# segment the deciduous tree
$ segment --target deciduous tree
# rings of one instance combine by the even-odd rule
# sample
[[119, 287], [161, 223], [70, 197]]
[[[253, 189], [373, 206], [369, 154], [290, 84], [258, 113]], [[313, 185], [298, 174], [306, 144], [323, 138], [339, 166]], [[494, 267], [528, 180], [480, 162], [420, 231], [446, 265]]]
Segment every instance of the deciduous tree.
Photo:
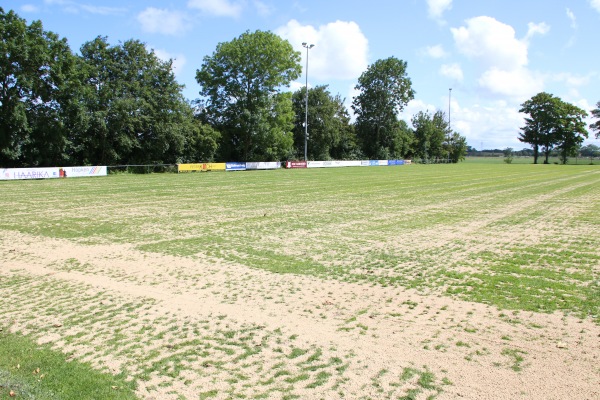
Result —
[[229, 42], [220, 43], [213, 54], [204, 58], [203, 64], [196, 74], [196, 79], [201, 87], [200, 94], [205, 98], [204, 111], [206, 120], [222, 133], [221, 157], [225, 159], [246, 161], [284, 158], [291, 152], [292, 144], [293, 113], [287, 111], [291, 109], [291, 97], [278, 94], [280, 88], [288, 85], [301, 74], [300, 53], [293, 50], [291, 44], [273, 33], [258, 30], [252, 33], [248, 31]]
[[558, 117], [556, 123], [556, 146], [559, 151], [561, 163], [566, 164], [569, 156], [575, 156], [584, 140], [588, 137], [588, 133], [586, 129], [586, 125], [583, 119], [587, 116], [587, 112], [582, 109], [571, 104], [561, 101], [558, 110]]
[[[346, 135], [349, 128], [349, 117], [340, 96], [332, 96], [325, 84], [308, 90], [308, 130], [309, 136], [307, 153], [309, 159], [318, 160], [328, 160], [332, 158], [332, 151], [338, 147], [343, 139], [347, 139]], [[292, 98], [295, 116], [294, 133], [294, 147], [296, 155], [303, 155], [304, 147], [306, 100], [306, 89], [302, 88], [294, 93]]]
[[[444, 113], [438, 110], [434, 113], [420, 111], [412, 117], [412, 121], [414, 132], [415, 142], [413, 147], [415, 157], [423, 160], [426, 162], [447, 159], [449, 155], [448, 142], [449, 144], [450, 131]], [[460, 136], [456, 138], [458, 145], [459, 141]], [[460, 159], [458, 151], [456, 155]]]
[[548, 163], [550, 152], [556, 146], [559, 151], [561, 162], [566, 163], [569, 156], [575, 155], [576, 151], [588, 134], [583, 119], [588, 115], [585, 111], [550, 94], [541, 92], [522, 104], [520, 112], [529, 114], [529, 118], [525, 119], [525, 127], [521, 128], [522, 132], [519, 137], [520, 141], [531, 144], [534, 151], [534, 163], [537, 163], [537, 155], [538, 147], [542, 147], [545, 157], [544, 163]]
[[66, 89], [74, 63], [74, 57], [65, 39], [60, 39], [55, 33], [44, 31], [41, 21], [34, 21], [29, 25], [13, 11], [6, 13], [0, 7], [0, 166], [45, 166], [65, 162], [68, 143], [64, 128], [67, 104], [70, 100]]
[[519, 112], [530, 115], [525, 120], [525, 126], [521, 128], [522, 132], [520, 133], [518, 138], [521, 142], [530, 144], [534, 153], [534, 164], [537, 164], [540, 147], [545, 155], [544, 163], [548, 163], [548, 157], [556, 142], [556, 128], [557, 110], [561, 100], [546, 92], [542, 92], [537, 94], [522, 104]]
[[590, 125], [590, 129], [594, 130], [596, 139], [600, 138], [600, 103], [599, 101], [596, 105], [597, 108], [593, 110], [592, 111], [591, 113], [593, 117], [597, 119], [597, 121], [591, 124]]
[[136, 40], [129, 40], [120, 45], [110, 46], [106, 37], [99, 37], [84, 44], [81, 49], [83, 89], [80, 94], [80, 100], [85, 106], [85, 119], [82, 123], [82, 130], [74, 133], [73, 140], [79, 161], [83, 163], [117, 164], [174, 162], [183, 151], [193, 118], [191, 108], [181, 94], [182, 86], [176, 82], [170, 61], [162, 61], [142, 43]]
[[399, 123], [398, 114], [415, 95], [411, 81], [406, 72], [407, 63], [394, 57], [376, 61], [366, 71], [362, 73], [355, 88], [359, 93], [353, 100], [352, 108], [356, 116], [356, 132], [365, 155], [370, 158], [382, 158], [403, 157], [398, 145], [403, 139], [403, 129]]

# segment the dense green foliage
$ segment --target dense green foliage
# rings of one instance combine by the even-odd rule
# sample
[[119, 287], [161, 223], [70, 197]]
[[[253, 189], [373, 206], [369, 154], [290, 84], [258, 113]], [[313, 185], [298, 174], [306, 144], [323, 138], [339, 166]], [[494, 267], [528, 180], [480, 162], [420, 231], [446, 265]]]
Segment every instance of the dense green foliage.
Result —
[[442, 111], [438, 111], [433, 114], [421, 111], [414, 116], [412, 121], [414, 128], [414, 157], [418, 160], [422, 160], [426, 162], [433, 161], [447, 160], [454, 163], [464, 160], [467, 150], [466, 139], [450, 129], [449, 124], [445, 119], [445, 115]]
[[69, 83], [69, 76], [73, 70], [75, 62], [65, 39], [59, 39], [57, 35], [44, 31], [41, 22], [37, 21], [28, 25], [12, 11], [5, 13], [0, 7], [0, 98], [0, 165], [11, 166], [21, 163], [54, 163], [63, 161], [67, 143], [67, 139], [61, 134], [63, 121], [67, 116], [70, 100], [65, 93]]
[[584, 139], [589, 137], [583, 119], [588, 115], [585, 111], [550, 94], [541, 92], [522, 104], [521, 112], [529, 115], [519, 137], [520, 141], [531, 145], [534, 152], [534, 163], [537, 163], [540, 147], [545, 156], [544, 163], [548, 163], [548, 159], [552, 150], [556, 147], [559, 151], [561, 161], [564, 165], [570, 156], [575, 156]]
[[206, 57], [196, 75], [201, 97], [192, 104], [182, 96], [182, 87], [175, 79], [171, 60], [163, 61], [143, 43], [133, 39], [112, 46], [102, 35], [83, 44], [78, 55], [72, 52], [66, 40], [44, 30], [40, 20], [28, 24], [13, 11], [6, 13], [0, 7], [0, 166], [19, 167], [89, 165], [154, 164], [209, 161], [269, 161], [301, 158], [304, 153], [304, 120], [308, 109], [308, 159], [385, 159], [416, 157], [426, 162], [444, 160], [455, 162], [462, 160], [466, 150], [466, 139], [455, 132], [450, 132], [443, 112], [417, 114], [413, 119], [414, 130], [397, 115], [414, 96], [406, 62], [393, 57], [376, 61], [360, 76], [356, 88], [359, 92], [351, 104], [357, 119], [354, 124], [341, 96], [330, 93], [325, 85], [308, 90], [308, 107], [305, 102], [306, 87], [293, 93], [282, 90], [301, 75], [300, 53], [293, 50], [290, 43], [271, 32], [246, 32], [231, 41], [220, 43], [212, 55]]
[[596, 103], [596, 107], [591, 113], [594, 118], [598, 119], [597, 121], [591, 124], [590, 125], [590, 129], [594, 130], [596, 139], [600, 138], [600, 102]]
[[[332, 96], [326, 86], [319, 86], [308, 90], [308, 121], [310, 145], [307, 149], [309, 159], [315, 160], [342, 159], [355, 158], [359, 153], [356, 142], [352, 138], [354, 134], [349, 115], [340, 96]], [[306, 88], [302, 88], [294, 93], [292, 98], [295, 117], [294, 128], [294, 145], [295, 155], [300, 158], [304, 151], [304, 147], [306, 100]]]
[[360, 92], [354, 99], [352, 107], [356, 115], [356, 131], [366, 157], [378, 159], [397, 158], [401, 157], [406, 138], [404, 127], [399, 123], [398, 114], [413, 97], [415, 93], [412, 87], [412, 83], [407, 74], [407, 63], [394, 57], [390, 57], [383, 60], [379, 60], [372, 64], [367, 69], [359, 78], [355, 89]]
[[84, 120], [81, 132], [71, 131], [75, 133], [73, 140], [77, 152], [75, 159], [84, 163], [115, 164], [119, 163], [132, 164], [148, 162], [156, 163], [173, 162], [183, 152], [187, 134], [193, 124], [193, 117], [190, 109], [181, 95], [181, 88], [176, 82], [169, 63], [162, 62], [139, 41], [129, 40], [120, 45], [111, 47], [105, 38], [100, 37], [83, 45], [82, 50], [83, 88], [81, 101], [84, 105]]
[[171, 163], [178, 161], [195, 160], [201, 155], [206, 161], [214, 157], [219, 133], [199, 122], [190, 106], [181, 94], [182, 87], [175, 81], [170, 62], [162, 61], [140, 41], [130, 40], [112, 47], [105, 38], [99, 37], [84, 44], [79, 55], [73, 55], [65, 39], [59, 39], [56, 34], [44, 31], [40, 20], [29, 25], [12, 11], [6, 13], [0, 8], [0, 116], [0, 165], [7, 167], [96, 164]]
[[300, 54], [294, 51], [290, 43], [271, 32], [257, 31], [252, 33], [246, 32], [232, 41], [219, 44], [212, 56], [206, 56], [201, 69], [197, 71], [196, 78], [201, 87], [200, 94], [206, 98], [204, 117], [224, 135], [220, 154], [223, 159], [248, 161], [271, 160], [282, 159], [290, 155], [293, 142], [292, 133], [293, 115], [290, 95], [279, 93], [279, 87], [286, 86], [300, 75]]

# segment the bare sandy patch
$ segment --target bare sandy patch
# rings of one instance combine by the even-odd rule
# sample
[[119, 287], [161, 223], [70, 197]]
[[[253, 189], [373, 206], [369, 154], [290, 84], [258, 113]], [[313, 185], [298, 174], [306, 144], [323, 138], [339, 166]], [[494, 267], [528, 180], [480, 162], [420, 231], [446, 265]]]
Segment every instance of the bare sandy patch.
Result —
[[504, 399], [511, 398], [553, 399], [574, 398], [591, 399], [600, 397], [600, 328], [592, 322], [558, 314], [503, 311], [487, 305], [451, 299], [436, 293], [286, 274], [275, 274], [207, 256], [179, 257], [142, 252], [129, 245], [82, 245], [66, 240], [42, 238], [2, 230], [0, 246], [2, 279], [24, 279], [19, 290], [2, 289], [2, 323], [10, 325], [12, 330], [37, 335], [39, 342], [48, 342], [78, 358], [114, 372], [125, 368], [140, 381], [139, 395], [145, 398], [195, 398], [212, 390], [216, 398], [227, 398], [233, 394], [281, 398], [292, 393], [303, 398], [361, 398], [386, 398], [405, 394], [407, 390], [420, 388], [418, 380], [429, 371], [436, 377], [434, 389], [421, 388], [420, 396], [436, 395], [440, 398]]

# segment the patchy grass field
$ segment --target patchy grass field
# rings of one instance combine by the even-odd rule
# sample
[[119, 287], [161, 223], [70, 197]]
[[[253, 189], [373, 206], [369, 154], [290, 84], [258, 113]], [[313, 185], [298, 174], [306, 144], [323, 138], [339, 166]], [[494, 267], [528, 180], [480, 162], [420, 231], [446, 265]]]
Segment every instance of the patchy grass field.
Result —
[[600, 173], [598, 166], [496, 164], [468, 162], [464, 164], [173, 175], [115, 175], [104, 178], [40, 181], [0, 182], [0, 328], [49, 345], [74, 359], [130, 381], [140, 398], [350, 398], [597, 398], [600, 394]]

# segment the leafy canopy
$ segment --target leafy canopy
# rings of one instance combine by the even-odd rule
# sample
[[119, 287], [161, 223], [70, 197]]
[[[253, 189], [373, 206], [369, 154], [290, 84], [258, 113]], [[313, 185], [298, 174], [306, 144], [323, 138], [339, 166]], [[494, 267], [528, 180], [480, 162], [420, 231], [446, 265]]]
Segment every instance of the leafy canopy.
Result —
[[595, 131], [595, 137], [596, 139], [600, 138], [600, 100], [596, 105], [596, 109], [592, 110], [591, 115], [595, 118], [599, 120], [593, 123], [589, 125], [591, 130]]
[[573, 154], [588, 135], [583, 120], [587, 115], [585, 111], [546, 92], [541, 92], [524, 102], [519, 112], [530, 115], [525, 120], [526, 124], [521, 129], [522, 133], [518, 136], [520, 141], [531, 145], [534, 151], [534, 163], [537, 163], [538, 154], [540, 146], [545, 156], [544, 163], [548, 163], [549, 154], [556, 146], [559, 150], [562, 162], [566, 164], [568, 156]]
[[[293, 115], [287, 111], [291, 106], [291, 97], [279, 95], [279, 88], [287, 86], [301, 74], [300, 53], [293, 50], [291, 44], [273, 33], [258, 30], [252, 33], [248, 31], [229, 42], [220, 43], [213, 54], [205, 57], [201, 69], [197, 70], [196, 79], [201, 86], [200, 95], [205, 97], [204, 111], [206, 119], [224, 134], [224, 140], [221, 157], [228, 159], [237, 159], [246, 161], [279, 158], [284, 157], [291, 152], [292, 140]], [[276, 144], [276, 147], [264, 148], [265, 143]], [[282, 114], [274, 118], [273, 113], [284, 110]]]
[[413, 97], [415, 93], [412, 87], [412, 83], [406, 72], [407, 63], [394, 57], [390, 57], [382, 60], [378, 60], [367, 69], [359, 78], [355, 88], [359, 93], [353, 100], [352, 108], [356, 116], [356, 124], [357, 134], [362, 144], [363, 150], [368, 157], [375, 158], [382, 158], [398, 156], [399, 151], [395, 148], [399, 142], [402, 143], [403, 130], [398, 119], [398, 114]]
[[[308, 90], [308, 158], [314, 160], [328, 160], [340, 145], [350, 124], [350, 118], [340, 95], [332, 96], [325, 84]], [[295, 117], [294, 128], [295, 153], [298, 157], [303, 154], [304, 148], [306, 101], [306, 87], [294, 92], [292, 99]]]
[[74, 58], [65, 39], [60, 39], [55, 33], [44, 31], [41, 21], [34, 21], [29, 25], [12, 10], [7, 13], [0, 7], [0, 165], [6, 166], [27, 165], [35, 166], [40, 163], [63, 162], [67, 143], [61, 132], [65, 111], [69, 97], [62, 95], [74, 65]]

